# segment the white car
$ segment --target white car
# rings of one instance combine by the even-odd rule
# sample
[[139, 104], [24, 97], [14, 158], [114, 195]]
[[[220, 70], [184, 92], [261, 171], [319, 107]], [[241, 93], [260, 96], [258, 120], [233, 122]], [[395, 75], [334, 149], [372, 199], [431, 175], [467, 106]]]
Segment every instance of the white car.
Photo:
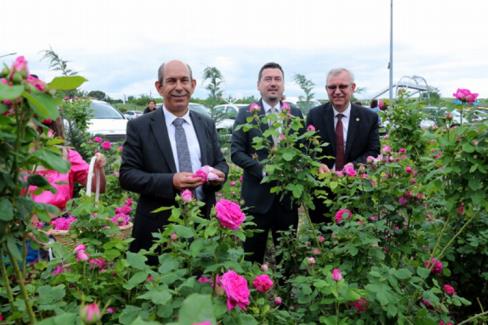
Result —
[[96, 100], [92, 100], [90, 106], [93, 114], [93, 118], [89, 120], [88, 131], [92, 136], [100, 136], [105, 139], [112, 141], [122, 141], [125, 139], [127, 123], [128, 121], [119, 111], [109, 104], [103, 101]]
[[132, 119], [136, 118], [142, 115], [142, 112], [140, 111], [135, 111], [131, 110], [133, 111], [128, 111], [124, 113], [124, 117], [129, 120]]
[[224, 130], [222, 129], [232, 130], [236, 117], [238, 112], [241, 108], [249, 106], [248, 104], [223, 104], [221, 105], [216, 105], [213, 110], [214, 117], [216, 121], [216, 126], [217, 130]]

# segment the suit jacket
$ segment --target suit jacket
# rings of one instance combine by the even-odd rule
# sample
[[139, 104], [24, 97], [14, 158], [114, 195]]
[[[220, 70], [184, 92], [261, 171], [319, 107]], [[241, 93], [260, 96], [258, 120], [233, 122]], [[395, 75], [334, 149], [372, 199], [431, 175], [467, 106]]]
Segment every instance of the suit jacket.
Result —
[[[160, 207], [175, 205], [175, 197], [178, 192], [173, 186], [173, 176], [177, 171], [174, 157], [172, 152], [164, 115], [161, 108], [135, 119], [130, 120], [127, 125], [126, 140], [123, 147], [122, 160], [119, 176], [120, 187], [140, 194], [137, 206], [133, 232], [134, 240], [131, 245], [131, 251], [137, 251], [143, 248], [150, 248], [152, 241], [151, 233], [159, 230], [168, 223], [167, 219], [170, 215], [170, 210], [154, 213], [150, 212]], [[190, 115], [200, 146], [202, 166], [207, 165], [214, 167], [222, 171], [227, 175], [228, 167], [220, 147], [217, 132], [213, 120], [196, 112], [190, 111]], [[215, 201], [215, 192], [219, 187], [204, 184], [203, 189], [207, 215]]]
[[[272, 205], [274, 200], [278, 199], [278, 195], [271, 194], [270, 191], [274, 184], [268, 183], [261, 183], [263, 176], [263, 165], [259, 162], [267, 158], [268, 154], [268, 150], [262, 150], [256, 151], [253, 147], [253, 138], [257, 136], [262, 136], [263, 132], [268, 129], [268, 125], [261, 123], [259, 128], [254, 128], [245, 133], [242, 129], [236, 131], [236, 126], [247, 123], [246, 119], [250, 116], [249, 107], [241, 108], [236, 118], [232, 135], [231, 150], [231, 161], [243, 169], [243, 178], [241, 192], [241, 196], [244, 201], [244, 206], [247, 207], [249, 212], [263, 214], [268, 212]], [[292, 115], [296, 116], [303, 117], [301, 111], [292, 107], [291, 110]], [[291, 208], [291, 201], [285, 198], [283, 204], [285, 207], [289, 207], [290, 211], [296, 207]], [[259, 112], [260, 117], [265, 115], [262, 100], [259, 101], [261, 109]]]
[[[349, 121], [345, 152], [345, 162], [361, 163], [365, 163], [368, 156], [378, 157], [380, 151], [380, 144], [378, 130], [378, 115], [374, 112], [367, 108], [353, 104], [351, 104], [351, 109]], [[334, 121], [334, 112], [331, 104], [329, 103], [313, 108], [309, 113], [307, 117], [307, 125], [313, 125], [316, 129], [320, 136], [322, 141], [330, 144], [323, 148], [323, 154], [333, 158], [325, 158], [321, 161], [326, 164], [331, 169], [335, 163], [336, 149], [336, 141]]]

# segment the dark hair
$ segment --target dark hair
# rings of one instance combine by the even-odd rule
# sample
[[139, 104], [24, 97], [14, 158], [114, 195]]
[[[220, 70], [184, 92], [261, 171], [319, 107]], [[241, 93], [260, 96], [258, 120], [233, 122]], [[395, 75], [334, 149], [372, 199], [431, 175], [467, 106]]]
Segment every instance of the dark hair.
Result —
[[378, 101], [375, 99], [373, 99], [372, 101], [371, 99], [370, 108], [374, 108], [378, 107]]
[[156, 100], [152, 99], [148, 101], [148, 104], [152, 103], [151, 102], [155, 104], [156, 104]]
[[282, 68], [278, 63], [273, 62], [269, 62], [265, 64], [261, 67], [261, 68], [258, 75], [258, 83], [261, 79], [263, 70], [268, 69], [279, 69], [284, 77], [284, 72]]

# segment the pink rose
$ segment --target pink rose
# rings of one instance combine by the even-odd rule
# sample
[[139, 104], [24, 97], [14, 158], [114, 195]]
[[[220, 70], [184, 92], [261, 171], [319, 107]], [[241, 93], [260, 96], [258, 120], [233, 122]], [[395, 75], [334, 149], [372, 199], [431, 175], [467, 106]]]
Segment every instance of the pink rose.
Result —
[[259, 112], [261, 109], [260, 105], [256, 103], [252, 103], [249, 107], [249, 112], [252, 113]]
[[75, 252], [77, 261], [87, 261], [89, 258], [85, 251], [86, 248], [85, 245], [81, 244], [75, 247], [74, 252]]
[[307, 260], [307, 264], [311, 266], [315, 265], [316, 263], [316, 261], [314, 257], [308, 257]]
[[256, 290], [261, 293], [264, 293], [268, 291], [272, 288], [273, 284], [273, 282], [270, 277], [266, 274], [262, 274], [255, 277], [253, 281], [253, 285]]
[[453, 323], [451, 322], [445, 322], [442, 320], [440, 320], [438, 324], [439, 325], [453, 325]]
[[321, 243], [323, 243], [325, 241], [325, 237], [321, 235], [318, 237], [318, 241]]
[[391, 147], [387, 145], [385, 145], [384, 147], [383, 145], [382, 152], [385, 153], [390, 153], [391, 151]]
[[0, 321], [4, 321], [4, 317], [0, 312]]
[[441, 262], [435, 258], [432, 258], [429, 260], [424, 261], [424, 266], [429, 269], [431, 269], [431, 271], [433, 274], [437, 274], [442, 272], [443, 266], [442, 262]]
[[413, 170], [410, 166], [406, 166], [405, 171], [407, 174], [411, 174], [413, 171]]
[[215, 207], [216, 211], [216, 216], [221, 226], [233, 230], [237, 230], [245, 219], [245, 215], [241, 210], [238, 204], [229, 200], [222, 199], [217, 202]]
[[334, 268], [332, 271], [332, 279], [337, 282], [342, 280], [343, 278], [342, 274], [339, 268]]
[[89, 260], [90, 268], [91, 269], [95, 269], [104, 270], [106, 267], [106, 261], [102, 258], [93, 258]]
[[202, 284], [210, 283], [212, 282], [210, 278], [204, 276], [200, 276], [198, 279], [198, 282]]
[[462, 201], [458, 206], [456, 210], [459, 215], [464, 215], [465, 211], [464, 203]]
[[27, 62], [24, 56], [18, 56], [14, 62], [12, 68], [13, 71], [27, 74], [28, 73]]
[[307, 131], [316, 131], [316, 127], [315, 129], [314, 125], [310, 124], [307, 126]]
[[227, 297], [227, 308], [229, 311], [233, 309], [237, 306], [244, 311], [250, 303], [249, 298], [250, 293], [246, 279], [242, 276], [233, 271], [226, 271], [219, 279], [221, 285]]
[[403, 206], [407, 205], [408, 201], [408, 199], [406, 197], [402, 196], [401, 196], [398, 201], [401, 206]]
[[80, 314], [81, 320], [86, 324], [92, 324], [96, 323], [100, 320], [102, 315], [99, 307], [97, 303], [91, 303], [93, 304], [86, 305], [81, 307]]
[[191, 191], [189, 189], [185, 189], [181, 194], [181, 199], [182, 197], [183, 202], [187, 203], [191, 201], [193, 199], [193, 195]]
[[192, 323], [192, 325], [212, 325], [211, 321], [208, 321], [207, 319], [207, 321], [195, 323]]
[[447, 295], [452, 296], [456, 293], [454, 287], [448, 284], [444, 284], [443, 289], [443, 290]]
[[291, 108], [288, 102], [282, 102], [282, 103], [281, 107], [282, 111], [289, 113], [291, 109]]
[[352, 163], [347, 163], [343, 168], [343, 172], [348, 176], [349, 176], [353, 177], [357, 175], [356, 171]]
[[374, 159], [376, 158], [372, 156], [368, 156], [367, 159], [367, 163], [372, 164], [374, 163], [376, 159]]
[[102, 149], [107, 151], [111, 149], [112, 145], [113, 144], [109, 141], [104, 141], [101, 145]]
[[282, 298], [278, 296], [277, 295], [274, 299], [274, 304], [278, 306], [282, 304]]
[[217, 174], [214, 173], [214, 168], [210, 166], [206, 165], [196, 171], [193, 175], [193, 177], [196, 177], [201, 178], [201, 179], [205, 184], [207, 181], [211, 181], [216, 180], [219, 178]]
[[176, 241], [178, 239], [178, 235], [177, 234], [173, 232], [174, 233], [171, 233], [170, 237], [171, 241]]
[[56, 276], [64, 272], [65, 270], [63, 265], [62, 264], [58, 264], [60, 265], [57, 265], [54, 269], [51, 274], [54, 276]]
[[321, 254], [321, 250], [318, 248], [313, 248], [312, 250], [312, 254], [315, 255], [319, 255]]
[[116, 312], [116, 308], [115, 307], [111, 307], [111, 306], [107, 308], [106, 311], [108, 314], [114, 314]]
[[102, 143], [103, 141], [103, 139], [101, 137], [97, 136], [93, 138], [93, 141], [97, 143]]
[[199, 169], [193, 173], [193, 177], [201, 179], [203, 183], [206, 183], [207, 181], [207, 174], [202, 168], [200, 169]]
[[346, 209], [340, 209], [335, 215], [335, 220], [336, 224], [338, 224], [342, 222], [344, 218], [349, 219], [352, 217], [352, 213], [350, 210]]
[[51, 226], [52, 224], [54, 230], [69, 230], [71, 226], [71, 224], [77, 220], [77, 218], [73, 216], [70, 216], [66, 218], [62, 217], [59, 217], [55, 219], [51, 220]]
[[403, 154], [406, 153], [406, 149], [402, 147], [403, 148], [400, 148], [398, 152]]
[[460, 88], [459, 87], [455, 93], [453, 93], [453, 95], [454, 97], [464, 103], [467, 103], [471, 104], [475, 102], [479, 94], [477, 93], [471, 93], [471, 91], [467, 89]]
[[263, 263], [265, 264], [262, 264], [260, 268], [263, 272], [267, 272], [269, 268], [268, 264], [267, 263]]
[[44, 82], [37, 78], [31, 75], [29, 75], [26, 80], [26, 82], [30, 84], [40, 91], [44, 91], [46, 89], [46, 85]]
[[368, 301], [364, 298], [360, 298], [352, 303], [353, 307], [356, 311], [358, 314], [366, 311], [368, 307]]

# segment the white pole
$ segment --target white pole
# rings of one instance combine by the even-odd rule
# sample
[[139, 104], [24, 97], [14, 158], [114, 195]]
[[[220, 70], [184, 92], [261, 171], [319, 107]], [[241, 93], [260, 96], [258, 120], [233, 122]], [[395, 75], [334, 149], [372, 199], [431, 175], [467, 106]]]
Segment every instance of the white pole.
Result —
[[389, 69], [389, 94], [390, 106], [393, 98], [393, 0], [390, 0], [390, 48]]

